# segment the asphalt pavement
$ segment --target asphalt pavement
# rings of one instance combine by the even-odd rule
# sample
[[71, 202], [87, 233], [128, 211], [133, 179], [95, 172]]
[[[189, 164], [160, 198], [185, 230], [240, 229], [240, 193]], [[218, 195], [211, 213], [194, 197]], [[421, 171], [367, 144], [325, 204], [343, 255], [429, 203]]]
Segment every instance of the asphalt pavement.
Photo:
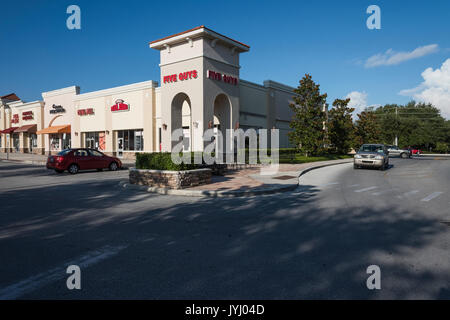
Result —
[[[450, 299], [450, 243], [449, 184], [450, 160], [391, 159], [391, 167], [386, 171], [354, 169], [349, 163], [315, 170], [301, 176], [299, 189], [285, 193], [239, 198], [199, 198], [151, 194], [121, 187], [120, 183], [127, 179], [128, 171], [108, 172], [87, 172], [76, 175], [58, 174], [40, 167], [0, 162], [0, 299], [289, 299]], [[81, 266], [81, 290], [68, 290], [66, 286], [66, 268], [73, 264]], [[374, 264], [381, 268], [381, 290], [367, 290], [367, 266]]]

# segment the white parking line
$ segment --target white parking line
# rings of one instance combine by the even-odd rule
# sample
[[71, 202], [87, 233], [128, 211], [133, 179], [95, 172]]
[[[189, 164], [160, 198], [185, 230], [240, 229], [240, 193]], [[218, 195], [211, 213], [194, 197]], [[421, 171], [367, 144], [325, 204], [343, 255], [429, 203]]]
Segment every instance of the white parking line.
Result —
[[402, 195], [406, 197], [407, 197], [415, 194], [419, 192], [419, 190], [414, 190], [407, 192]]
[[330, 186], [337, 185], [340, 183], [338, 182], [328, 182], [330, 183], [323, 184], [322, 187]]
[[52, 282], [57, 281], [69, 276], [66, 272], [66, 268], [71, 265], [78, 265], [81, 270], [117, 254], [120, 251], [127, 247], [125, 246], [118, 246], [116, 247], [106, 246], [96, 250], [92, 251], [71, 261], [63, 263], [61, 267], [57, 267], [28, 278], [6, 287], [0, 289], [0, 300], [15, 299], [46, 285]]
[[391, 192], [395, 191], [392, 189], [386, 189], [388, 190], [384, 190], [372, 193], [372, 195], [377, 196]]
[[433, 192], [433, 193], [422, 199], [421, 200], [421, 201], [426, 202], [427, 202], [437, 197], [443, 193], [444, 192]]
[[376, 186], [371, 186], [373, 187], [362, 188], [364, 189], [355, 190], [354, 192], [358, 193], [372, 190], [379, 188]]

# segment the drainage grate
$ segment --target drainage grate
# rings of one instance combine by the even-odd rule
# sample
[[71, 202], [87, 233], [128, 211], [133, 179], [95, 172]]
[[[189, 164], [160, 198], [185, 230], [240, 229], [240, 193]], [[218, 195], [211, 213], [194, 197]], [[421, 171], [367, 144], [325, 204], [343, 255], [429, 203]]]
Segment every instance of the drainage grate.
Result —
[[450, 226], [450, 221], [440, 221], [441, 223], [446, 225], [449, 226]]
[[282, 176], [274, 177], [273, 179], [283, 180], [287, 180], [297, 178], [294, 176], [284, 175]]

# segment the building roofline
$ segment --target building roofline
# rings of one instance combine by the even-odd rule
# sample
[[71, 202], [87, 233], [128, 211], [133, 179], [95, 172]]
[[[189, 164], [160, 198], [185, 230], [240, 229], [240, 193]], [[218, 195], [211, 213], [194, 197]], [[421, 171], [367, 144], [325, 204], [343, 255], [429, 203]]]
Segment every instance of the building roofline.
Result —
[[0, 100], [6, 100], [15, 101], [19, 101], [20, 99], [15, 93], [11, 93], [3, 96], [0, 96]]
[[147, 81], [139, 82], [110, 88], [102, 89], [95, 91], [88, 92], [79, 94], [74, 97], [73, 101], [80, 101], [100, 97], [118, 94], [140, 90], [158, 87], [158, 81], [149, 80]]
[[149, 42], [150, 47], [156, 47], [155, 43], [156, 44], [164, 41], [173, 38], [195, 31], [202, 29], [203, 29], [220, 37], [227, 39], [227, 40], [238, 44], [244, 47], [248, 50], [250, 46], [246, 44], [219, 33], [211, 29], [206, 27], [203, 25], [200, 26], [196, 27], [179, 33], [168, 36], [165, 37], [160, 39]]

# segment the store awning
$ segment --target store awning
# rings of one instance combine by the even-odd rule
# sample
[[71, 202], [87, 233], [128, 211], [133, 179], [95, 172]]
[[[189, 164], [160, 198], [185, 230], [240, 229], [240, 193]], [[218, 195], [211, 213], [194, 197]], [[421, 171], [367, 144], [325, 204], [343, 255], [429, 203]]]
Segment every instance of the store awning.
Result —
[[60, 126], [51, 126], [49, 127], [36, 132], [38, 134], [49, 134], [66, 133], [70, 133], [71, 131], [71, 125], [64, 125]]
[[34, 125], [25, 125], [20, 127], [16, 130], [14, 131], [17, 132], [34, 133], [36, 133], [37, 129], [37, 124], [32, 124]]
[[18, 127], [12, 127], [8, 128], [4, 130], [0, 131], [1, 134], [9, 134], [13, 133], [17, 128], [18, 130]]

